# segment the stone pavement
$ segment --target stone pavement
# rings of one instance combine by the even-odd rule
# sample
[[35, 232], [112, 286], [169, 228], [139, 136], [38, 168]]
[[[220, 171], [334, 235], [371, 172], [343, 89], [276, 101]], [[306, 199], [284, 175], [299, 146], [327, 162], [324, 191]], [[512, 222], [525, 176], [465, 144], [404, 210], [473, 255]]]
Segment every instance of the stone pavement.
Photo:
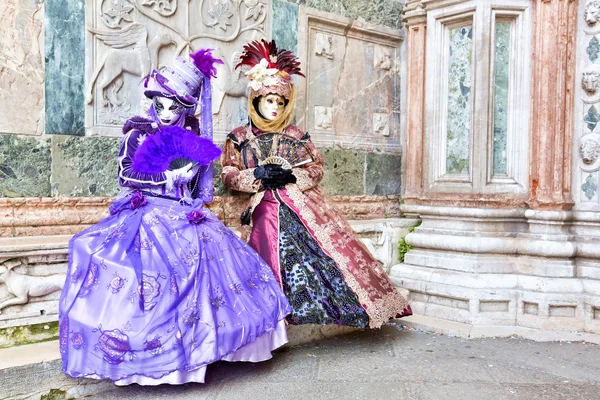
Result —
[[[208, 367], [207, 384], [192, 384], [181, 386], [142, 387], [135, 385], [118, 389], [109, 383], [85, 385], [86, 380], [74, 381], [59, 376], [60, 361], [45, 363], [44, 371], [34, 371], [21, 367], [13, 368], [7, 383], [2, 381], [2, 388], [10, 390], [11, 379], [30, 379], [32, 385], [45, 386], [46, 393], [50, 393], [48, 384], [53, 381], [62, 390], [54, 390], [51, 395], [41, 396], [42, 400], [73, 398], [113, 399], [228, 400], [270, 400], [277, 399], [296, 400], [370, 399], [437, 400], [497, 400], [510, 399], [561, 400], [565, 399], [600, 400], [600, 346], [586, 343], [556, 342], [541, 343], [516, 338], [494, 339], [466, 339], [441, 335], [404, 327], [399, 324], [391, 324], [380, 330], [356, 332], [311, 343], [283, 348], [277, 352], [272, 360], [260, 364], [238, 363], [218, 363]], [[20, 398], [39, 399], [40, 395], [33, 395], [33, 389], [28, 396], [0, 397], [14, 399]]]

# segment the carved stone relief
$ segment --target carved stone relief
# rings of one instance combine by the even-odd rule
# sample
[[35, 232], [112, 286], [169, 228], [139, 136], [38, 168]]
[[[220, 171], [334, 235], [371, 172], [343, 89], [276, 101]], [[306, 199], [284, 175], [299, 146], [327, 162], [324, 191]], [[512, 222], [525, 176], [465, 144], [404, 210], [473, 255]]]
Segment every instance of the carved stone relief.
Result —
[[598, 131], [600, 123], [600, 63], [599, 59], [600, 49], [599, 40], [600, 36], [600, 0], [585, 0], [583, 18], [578, 20], [579, 35], [577, 36], [578, 58], [578, 69], [580, 85], [575, 88], [575, 94], [580, 100], [576, 106], [575, 132], [581, 132], [575, 136], [573, 146], [575, 167], [577, 171], [573, 182], [575, 203], [581, 203], [583, 208], [597, 210], [600, 205], [600, 200], [598, 188], [600, 184], [600, 135]]
[[586, 172], [594, 172], [600, 170], [600, 164], [599, 160], [600, 156], [600, 134], [596, 133], [585, 134], [581, 139], [579, 149], [579, 153], [581, 157], [583, 164], [581, 167], [582, 170]]
[[385, 113], [373, 113], [373, 128], [374, 132], [381, 135], [386, 137], [390, 135], [389, 122], [389, 115]]
[[321, 56], [329, 59], [333, 59], [334, 57], [332, 46], [333, 40], [331, 35], [328, 35], [321, 32], [317, 32], [315, 38], [315, 53], [317, 56]]
[[584, 97], [583, 99], [585, 103], [595, 103], [600, 101], [600, 65], [592, 64], [585, 68], [582, 74], [582, 86], [584, 90]]
[[3, 285], [9, 297], [0, 302], [0, 315], [3, 309], [10, 306], [27, 304], [32, 297], [42, 297], [61, 290], [65, 281], [65, 274], [55, 274], [44, 276], [31, 276], [23, 272], [17, 271], [18, 267], [25, 267], [27, 262], [21, 259], [9, 260], [0, 265], [0, 285]]
[[374, 54], [374, 67], [379, 69], [386, 70], [390, 70], [392, 67], [392, 61], [391, 54], [389, 49], [381, 46], [376, 46]]
[[593, 33], [597, 32], [600, 28], [600, 24], [598, 23], [600, 20], [600, 0], [587, 0], [585, 6], [585, 11], [584, 15], [585, 21], [587, 25], [586, 32], [589, 33]]
[[86, 14], [87, 34], [86, 41], [86, 86], [86, 126], [88, 134], [120, 135], [121, 124], [129, 117], [144, 112], [145, 103], [142, 87], [143, 78], [154, 68], [159, 68], [168, 64], [177, 56], [187, 54], [201, 48], [214, 48], [213, 55], [224, 60], [225, 65], [218, 65], [217, 79], [213, 80], [213, 112], [216, 116], [214, 122], [217, 140], [246, 118], [244, 110], [247, 81], [242, 72], [234, 69], [243, 45], [248, 41], [268, 37], [271, 19], [266, 17], [271, 0], [86, 0], [86, 9], [95, 10]]
[[333, 110], [331, 107], [315, 106], [315, 128], [323, 130], [332, 130], [333, 126]]

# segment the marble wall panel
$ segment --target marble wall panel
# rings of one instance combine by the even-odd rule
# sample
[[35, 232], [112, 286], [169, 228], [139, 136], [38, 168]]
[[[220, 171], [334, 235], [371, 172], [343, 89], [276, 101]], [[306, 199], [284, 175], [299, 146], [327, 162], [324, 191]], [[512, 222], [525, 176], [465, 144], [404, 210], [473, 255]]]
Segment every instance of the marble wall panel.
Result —
[[46, 66], [45, 89], [45, 132], [51, 134], [58, 134], [81, 135], [85, 134], [83, 93], [84, 85], [84, 31], [85, 7], [84, 0], [67, 0], [63, 1], [50, 1], [45, 3], [45, 55]]
[[50, 196], [51, 152], [49, 140], [23, 136], [9, 135], [0, 135], [0, 197], [27, 197]]
[[298, 81], [298, 96], [297, 121], [300, 126], [311, 133], [314, 141], [321, 146], [339, 145], [343, 147], [360, 148], [368, 150], [377, 149], [389, 152], [399, 152], [401, 147], [400, 134], [400, 49], [403, 36], [402, 31], [368, 24], [308, 8], [302, 7], [300, 13], [299, 38], [299, 54], [306, 76]]
[[472, 37], [473, 29], [471, 25], [460, 26], [449, 30], [449, 55], [448, 88], [448, 108], [446, 146], [447, 150], [446, 159], [446, 173], [467, 173], [469, 169], [470, 159], [471, 128], [472, 124], [471, 109], [472, 56], [473, 41]]
[[66, 196], [70, 197], [113, 196], [117, 194], [119, 190], [117, 178], [117, 167], [120, 142], [119, 138], [105, 137], [92, 137], [76, 138], [65, 136], [57, 136], [52, 138], [52, 196], [57, 197]]
[[272, 39], [276, 41], [278, 48], [283, 48], [291, 51], [295, 54], [297, 54], [298, 37], [298, 18], [299, 6], [296, 4], [287, 2], [283, 0], [272, 0]]
[[44, 129], [44, 60], [43, 55], [44, 31], [43, 27], [44, 3], [36, 0], [5, 0], [0, 3], [0, 36], [2, 43], [0, 47], [0, 133], [14, 133], [28, 135], [40, 135]]
[[302, 0], [298, 0], [308, 6], [317, 9], [337, 14], [352, 19], [356, 19], [361, 18], [370, 23], [387, 26], [393, 28], [400, 28], [402, 25], [402, 9], [404, 2], [396, 0]]

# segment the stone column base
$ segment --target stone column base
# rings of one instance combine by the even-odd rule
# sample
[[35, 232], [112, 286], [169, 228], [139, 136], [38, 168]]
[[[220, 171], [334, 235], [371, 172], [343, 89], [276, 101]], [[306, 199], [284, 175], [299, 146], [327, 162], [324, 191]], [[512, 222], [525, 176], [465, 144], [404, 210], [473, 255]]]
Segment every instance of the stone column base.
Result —
[[506, 210], [419, 206], [403, 206], [403, 212], [421, 215], [422, 225], [406, 237], [406, 242], [415, 248], [405, 255], [405, 263], [392, 266], [391, 277], [398, 286], [409, 290], [409, 301], [419, 324], [445, 329], [468, 336], [509, 336], [515, 334], [543, 340], [542, 338], [597, 341], [600, 334], [600, 219], [594, 214], [560, 211], [538, 211], [519, 209]]

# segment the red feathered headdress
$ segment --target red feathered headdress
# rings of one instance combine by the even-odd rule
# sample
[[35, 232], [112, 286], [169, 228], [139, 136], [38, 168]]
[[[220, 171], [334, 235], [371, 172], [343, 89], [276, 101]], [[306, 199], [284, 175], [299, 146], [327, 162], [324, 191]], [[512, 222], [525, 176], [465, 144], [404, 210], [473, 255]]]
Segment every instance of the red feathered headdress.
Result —
[[246, 66], [251, 67], [246, 73], [250, 80], [248, 85], [251, 89], [251, 98], [272, 93], [278, 94], [288, 99], [291, 92], [291, 75], [295, 74], [304, 77], [300, 69], [300, 63], [295, 55], [291, 51], [283, 49], [278, 50], [275, 41], [269, 41], [263, 40], [259, 41], [254, 41], [244, 46], [244, 51], [240, 57], [240, 61], [235, 68]]

